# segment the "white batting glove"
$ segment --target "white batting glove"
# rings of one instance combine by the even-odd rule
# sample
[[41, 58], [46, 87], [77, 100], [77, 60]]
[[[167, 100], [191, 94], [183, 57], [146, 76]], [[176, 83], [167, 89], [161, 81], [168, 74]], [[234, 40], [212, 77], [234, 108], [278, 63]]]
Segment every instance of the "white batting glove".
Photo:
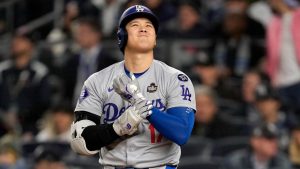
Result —
[[152, 109], [153, 107], [152, 102], [145, 99], [139, 99], [141, 100], [137, 100], [137, 102], [133, 105], [137, 111], [138, 114], [144, 119], [145, 119], [152, 114]]
[[132, 104], [134, 104], [136, 101], [141, 99], [144, 98], [141, 92], [140, 93], [140, 88], [138, 83], [133, 73], [130, 73], [130, 78], [126, 77], [128, 76], [124, 74], [117, 77], [113, 80], [113, 87], [116, 92], [125, 100]]
[[143, 118], [149, 117], [148, 116], [152, 113], [151, 109], [153, 108], [151, 101], [148, 101], [142, 94], [138, 83], [133, 73], [130, 73], [130, 78], [126, 77], [128, 76], [124, 74], [114, 79], [113, 84], [113, 86], [116, 92], [125, 100], [132, 104], [132, 106], [134, 106], [137, 111], [138, 114]]
[[137, 130], [138, 125], [139, 125], [143, 118], [139, 115], [138, 114], [136, 109], [135, 111], [135, 107], [131, 106], [113, 123], [113, 127], [116, 133], [120, 136], [126, 135], [130, 135], [134, 134]]

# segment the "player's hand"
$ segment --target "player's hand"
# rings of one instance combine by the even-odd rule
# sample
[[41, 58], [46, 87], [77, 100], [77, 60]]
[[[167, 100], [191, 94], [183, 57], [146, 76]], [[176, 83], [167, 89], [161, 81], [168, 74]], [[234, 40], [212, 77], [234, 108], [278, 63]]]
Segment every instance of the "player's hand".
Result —
[[130, 73], [130, 78], [125, 74], [121, 75], [117, 77], [113, 80], [113, 87], [116, 92], [125, 100], [132, 104], [132, 105], [138, 101], [136, 100], [145, 99], [140, 91], [140, 88], [138, 83], [133, 73]]
[[132, 106], [134, 106], [140, 116], [145, 119], [147, 117], [152, 114], [152, 111], [151, 111], [153, 107], [151, 101], [149, 101], [144, 97], [140, 91], [140, 88], [136, 79], [133, 73], [130, 73], [130, 78], [128, 78], [125, 74], [118, 77], [114, 79], [113, 86], [116, 92], [125, 100], [126, 100], [132, 104]]
[[138, 113], [134, 106], [131, 106], [114, 122], [113, 127], [115, 131], [119, 136], [130, 135], [134, 134], [137, 130], [137, 128], [140, 123], [143, 119]]
[[141, 100], [137, 100], [137, 102], [133, 105], [137, 111], [137, 112], [140, 116], [141, 117], [144, 119], [145, 119], [152, 114], [152, 109], [153, 107], [152, 102], [145, 99], [139, 99]]

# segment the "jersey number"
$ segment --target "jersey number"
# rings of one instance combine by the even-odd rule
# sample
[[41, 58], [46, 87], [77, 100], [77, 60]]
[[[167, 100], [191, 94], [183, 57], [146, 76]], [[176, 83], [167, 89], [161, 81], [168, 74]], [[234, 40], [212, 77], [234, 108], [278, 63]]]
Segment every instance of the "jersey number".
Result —
[[162, 138], [162, 136], [159, 132], [157, 137], [156, 135], [155, 130], [155, 129], [153, 125], [151, 124], [150, 123], [149, 127], [151, 138], [151, 143], [157, 143], [161, 142]]
[[188, 87], [183, 86], [185, 85], [180, 85], [182, 89], [182, 93], [181, 96], [183, 96], [183, 100], [186, 100], [191, 101], [191, 95], [189, 90]]

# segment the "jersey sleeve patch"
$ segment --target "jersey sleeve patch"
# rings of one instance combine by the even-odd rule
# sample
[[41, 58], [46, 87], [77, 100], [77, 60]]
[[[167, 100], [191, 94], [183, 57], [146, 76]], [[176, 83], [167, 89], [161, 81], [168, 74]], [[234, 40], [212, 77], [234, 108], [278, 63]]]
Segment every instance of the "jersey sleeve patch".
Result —
[[85, 86], [81, 92], [79, 99], [79, 103], [80, 103], [86, 98], [89, 96], [89, 93], [86, 87]]
[[180, 81], [187, 82], [188, 81], [188, 77], [186, 75], [182, 74], [178, 74], [178, 76], [177, 76]]

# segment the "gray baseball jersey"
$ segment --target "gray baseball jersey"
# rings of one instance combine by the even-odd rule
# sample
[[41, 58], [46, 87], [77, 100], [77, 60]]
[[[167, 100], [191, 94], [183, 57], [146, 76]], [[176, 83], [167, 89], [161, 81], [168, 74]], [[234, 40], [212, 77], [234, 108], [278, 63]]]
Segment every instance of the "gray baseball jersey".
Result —
[[[103, 165], [114, 166], [130, 166], [138, 168], [144, 168], [160, 166], [168, 164], [177, 165], [181, 154], [181, 149], [177, 144], [165, 138], [150, 124], [148, 120], [143, 120], [141, 124], [138, 127], [137, 133], [129, 137], [120, 139], [109, 145], [101, 149], [99, 162]], [[188, 107], [196, 110], [195, 101], [194, 88], [190, 79], [182, 72], [171, 67], [160, 61], [154, 60], [149, 69], [143, 74], [137, 78], [142, 94], [149, 100], [151, 100], [153, 105], [162, 111], [166, 110], [173, 107]], [[108, 123], [112, 123], [130, 106], [128, 102], [124, 101], [113, 89], [113, 79], [119, 75], [125, 73], [124, 66], [124, 60], [98, 72], [89, 77], [85, 82], [79, 99], [75, 111], [86, 111], [101, 116], [101, 124]]]

